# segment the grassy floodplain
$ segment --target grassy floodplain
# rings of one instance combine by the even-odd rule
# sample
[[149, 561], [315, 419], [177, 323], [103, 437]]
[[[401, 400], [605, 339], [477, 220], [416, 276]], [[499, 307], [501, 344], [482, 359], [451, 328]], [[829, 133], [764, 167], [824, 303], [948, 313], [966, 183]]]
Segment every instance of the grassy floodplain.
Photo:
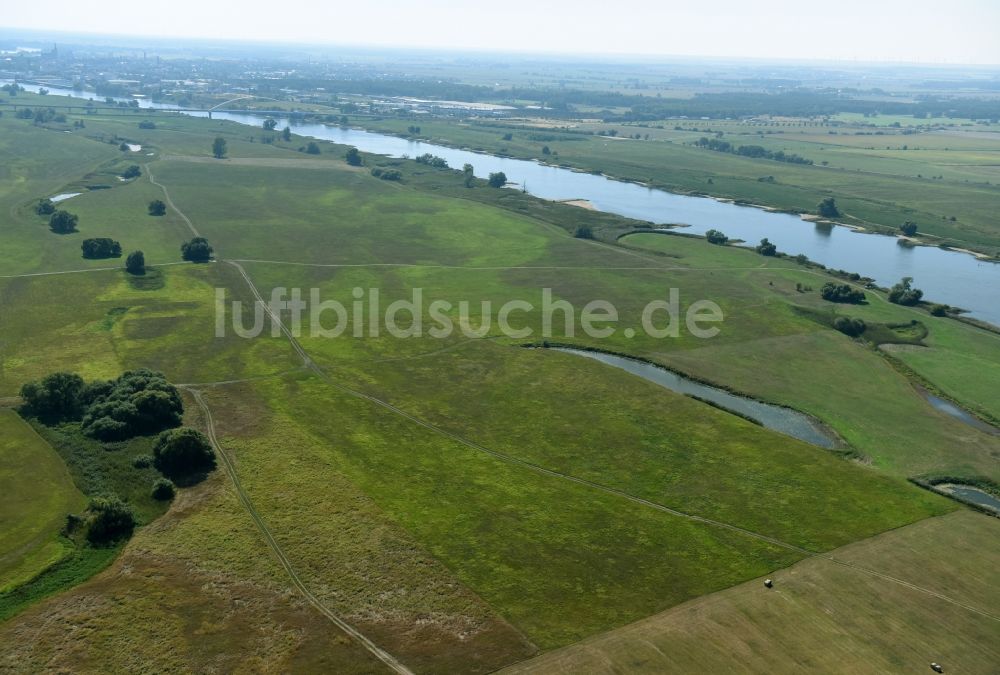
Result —
[[[831, 306], [816, 291], [827, 277], [797, 265], [691, 239], [645, 234], [628, 236], [622, 248], [568, 236], [578, 222], [625, 231], [621, 220], [486, 187], [463, 188], [460, 175], [400, 161], [401, 183], [382, 181], [342, 163], [343, 149], [326, 143], [318, 158], [297, 152], [301, 138], [282, 146], [248, 142], [248, 129], [224, 122], [169, 118], [139, 135], [135, 116], [87, 116], [85, 129], [59, 134], [4, 115], [0, 129], [37, 136], [54, 157], [61, 142], [97, 147], [88, 164], [44, 182], [46, 162], [31, 167], [10, 153], [13, 169], [30, 177], [2, 197], [18, 217], [0, 235], [43, 257], [3, 260], [0, 383], [4, 397], [52, 369], [79, 369], [89, 379], [147, 365], [201, 391], [242, 490], [305, 586], [325, 605], [417, 672], [490, 671], [718, 592], [739, 594], [740, 583], [790, 567], [824, 564], [809, 554], [837, 550], [891, 529], [901, 533], [948, 518], [957, 537], [995, 531], [996, 520], [957, 511], [954, 503], [910, 485], [905, 478], [930, 472], [996, 477], [999, 441], [935, 411], [871, 344], [849, 339], [815, 317], [843, 313], [878, 325], [920, 320], [940, 370], [951, 359], [997, 364], [1000, 353], [972, 327], [889, 304], [874, 293], [863, 307]], [[305, 669], [370, 672], [380, 665], [300, 598], [247, 512], [222, 470], [142, 527], [107, 572], [0, 623], [7, 664], [108, 670]], [[536, 341], [501, 338], [493, 325], [484, 338], [299, 338], [312, 370], [283, 336], [214, 338], [216, 288], [250, 308], [253, 297], [241, 269], [265, 298], [275, 287], [319, 288], [325, 298], [349, 302], [353, 287], [379, 287], [386, 305], [419, 285], [428, 297], [471, 301], [477, 326], [511, 297], [537, 301], [542, 286], [578, 307], [597, 297], [617, 305], [623, 326], [636, 325], [643, 305], [676, 286], [685, 299], [714, 298], [728, 317], [714, 340], [576, 336], [567, 342], [641, 356], [727, 387], [810, 412], [838, 433], [861, 462], [802, 443], [597, 363], [520, 345]], [[42, 276], [15, 276], [77, 268], [80, 244], [50, 233], [25, 206], [121, 159], [101, 134], [135, 139], [149, 149], [142, 179], [80, 197], [81, 231], [95, 222], [121, 223], [121, 237], [156, 251], [152, 273], [138, 280], [117, 269]], [[151, 173], [194, 227], [217, 248], [217, 263], [173, 265], [191, 228], [175, 210], [160, 220], [145, 215]], [[984, 401], [983, 384], [954, 378], [940, 383], [960, 401]], [[983, 632], [948, 633], [949, 649], [979, 649]], [[210, 159], [211, 138], [221, 133], [230, 140], [229, 160]], [[189, 424], [209, 423], [188, 396]], [[969, 551], [969, 564], [986, 564], [990, 551]], [[869, 564], [889, 575], [893, 562], [883, 555]], [[860, 603], [873, 589], [861, 584], [848, 600]], [[914, 362], [913, 368], [932, 381], [940, 371]], [[927, 553], [940, 566], [950, 559], [944, 548]], [[932, 580], [925, 583], [951, 596], [956, 589]], [[814, 657], [828, 664], [835, 650]], [[537, 314], [523, 320], [538, 331]]]
[[[905, 221], [916, 221], [929, 243], [971, 247], [992, 255], [1000, 249], [1000, 233], [993, 217], [1000, 194], [1000, 176], [997, 172], [1000, 134], [995, 126], [928, 123], [919, 133], [903, 135], [903, 129], [869, 127], [855, 120], [831, 123], [800, 120], [716, 121], [666, 120], [641, 126], [528, 118], [501, 125], [487, 121], [421, 121], [421, 139], [579, 168], [674, 191], [712, 195], [801, 213], [814, 213], [819, 200], [834, 195], [844, 215], [842, 222], [881, 231], [895, 231]], [[736, 145], [755, 145], [811, 159], [814, 165], [802, 165], [712, 151], [692, 145], [701, 137], [718, 138]], [[358, 120], [369, 129], [405, 134], [413, 120]], [[618, 136], [595, 135], [612, 131]]]

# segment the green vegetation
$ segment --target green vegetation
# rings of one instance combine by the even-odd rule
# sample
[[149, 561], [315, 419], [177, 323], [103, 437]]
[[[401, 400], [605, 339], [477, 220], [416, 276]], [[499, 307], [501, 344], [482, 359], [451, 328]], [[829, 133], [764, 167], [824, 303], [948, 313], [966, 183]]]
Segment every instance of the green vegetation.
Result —
[[601, 671], [607, 663], [629, 663], [635, 673], [730, 671], [737, 657], [741, 668], [756, 672], [923, 670], [932, 659], [946, 665], [946, 671], [989, 672], [1000, 657], [995, 620], [978, 612], [991, 613], [998, 600], [998, 571], [990, 562], [997, 554], [996, 520], [965, 512], [925, 521], [840, 549], [833, 556], [862, 568], [882, 570], [903, 581], [926, 589], [932, 580], [949, 590], [950, 597], [979, 611], [972, 611], [885, 578], [871, 577], [860, 570], [819, 559], [807, 560], [774, 575], [774, 589], [765, 589], [760, 579], [704, 598], [502, 671], [508, 675], [536, 673]]
[[76, 231], [78, 220], [78, 216], [63, 210], [59, 210], [52, 213], [49, 222], [49, 226], [52, 231], [58, 234], [68, 234]]
[[[62, 457], [92, 509], [73, 505], [79, 521], [62, 544], [69, 552], [16, 601], [0, 600], [0, 638], [20, 664], [63, 667], [86, 649], [105, 669], [198, 670], [202, 669], [373, 670], [357, 646], [296, 597], [274, 545], [317, 600], [417, 671], [488, 671], [623, 625], [793, 565], [825, 565], [809, 552], [830, 552], [884, 532], [902, 533], [961, 507], [905, 480], [927, 474], [996, 478], [1000, 441], [930, 407], [901, 363], [982, 408], [996, 403], [981, 375], [1000, 368], [995, 334], [890, 301], [877, 288], [848, 309], [824, 299], [824, 284], [843, 281], [793, 259], [679, 236], [640, 232], [606, 243], [640, 224], [509, 190], [471, 189], [470, 171], [433, 170], [433, 162], [385, 160], [338, 147], [307, 157], [301, 140], [250, 143], [245, 126], [161, 116], [139, 141], [160, 154], [143, 166], [143, 179], [74, 197], [81, 219], [156, 260], [208, 260], [217, 246], [219, 263], [0, 279], [6, 321], [0, 322], [0, 393], [11, 396], [29, 382], [24, 401], [54, 420], [36, 429]], [[622, 327], [638, 325], [644, 306], [674, 287], [683, 292], [682, 308], [703, 297], [717, 302], [727, 317], [717, 338], [562, 335], [571, 344], [635, 355], [741, 393], [809, 412], [845, 440], [836, 453], [814, 447], [606, 366], [553, 351], [521, 348], [541, 331], [538, 313], [518, 315], [515, 322], [536, 332], [530, 339], [503, 338], [496, 324], [498, 306], [514, 297], [536, 302], [541, 288], [579, 308], [597, 297], [615, 303]], [[326, 338], [303, 331], [295, 347], [269, 324], [258, 338], [216, 337], [216, 288], [242, 304], [246, 326], [257, 302], [248, 282], [266, 299], [274, 288], [314, 289], [349, 306], [355, 288], [379, 288], [383, 307], [422, 287], [426, 297], [469, 302], [470, 316], [447, 311], [456, 324], [484, 336]], [[0, 232], [4, 275], [66, 270], [79, 241], [39, 234], [38, 196], [121, 171], [115, 144], [96, 142], [77, 130], [62, 135], [4, 117], [0, 148], [23, 181], [0, 191], [17, 218]], [[885, 577], [864, 576], [866, 584], [839, 586], [843, 612], [877, 601]], [[821, 169], [691, 147], [684, 150], [717, 162], [770, 162], [779, 180], [760, 189], [784, 189], [779, 171]], [[136, 133], [135, 118], [88, 115], [86, 134]], [[643, 145], [645, 140], [584, 137], [585, 141], [543, 140], [560, 159], [571, 145]], [[121, 550], [117, 568], [46, 602], [36, 602], [107, 564]], [[196, 237], [174, 208], [157, 220], [143, 217], [154, 198], [173, 204], [204, 237]], [[40, 163], [16, 159], [20, 134], [38, 136]], [[79, 150], [75, 174], [53, 167], [62, 143]], [[898, 597], [877, 615], [907, 622], [913, 607]], [[93, 547], [87, 533], [112, 543], [129, 529], [129, 512], [136, 528], [128, 546]], [[205, 153], [216, 134], [227, 142], [228, 162], [216, 162]], [[170, 380], [197, 394], [182, 411]], [[119, 639], [143, 640], [141, 653], [119, 654]], [[877, 555], [865, 563], [888, 575], [897, 563]], [[217, 460], [208, 437], [218, 439], [226, 470], [207, 474]], [[949, 576], [932, 590], [970, 596]], [[248, 499], [271, 538], [262, 537], [242, 502]], [[928, 344], [929, 357], [887, 347]], [[981, 629], [963, 626], [968, 640], [987, 645]], [[43, 377], [79, 365], [80, 376]], [[911, 642], [927, 624], [899, 630]], [[944, 647], [969, 644], [949, 632]], [[948, 559], [935, 548], [929, 570]], [[186, 488], [171, 506], [172, 483]], [[857, 340], [841, 333], [865, 326]]]
[[905, 277], [891, 288], [887, 297], [889, 301], [895, 304], [910, 306], [918, 304], [924, 293], [920, 290], [912, 287], [912, 277]]
[[222, 159], [226, 157], [227, 151], [227, 140], [220, 136], [215, 138], [212, 144], [212, 155], [217, 159]]
[[12, 411], [0, 409], [0, 514], [0, 603], [1, 608], [8, 590], [29, 580], [71, 554], [72, 546], [59, 536], [67, 514], [81, 508], [85, 502], [83, 495], [74, 487], [66, 468], [59, 456], [33, 429]]
[[120, 243], [110, 238], [90, 238], [83, 241], [81, 247], [84, 258], [97, 259], [116, 257], [120, 257], [122, 251]]
[[189, 428], [166, 430], [158, 436], [153, 448], [154, 465], [166, 476], [174, 480], [190, 481], [193, 476], [200, 476], [215, 469], [216, 463], [214, 452], [207, 438], [199, 431]]
[[196, 237], [181, 245], [182, 259], [193, 262], [207, 262], [213, 257], [213, 249], [208, 243], [207, 239], [200, 237]]
[[149, 215], [158, 217], [166, 215], [166, 205], [161, 199], [155, 199], [149, 203], [148, 210]]
[[866, 302], [866, 297], [863, 291], [859, 290], [848, 284], [844, 283], [826, 282], [821, 289], [821, 295], [824, 300], [837, 303], [859, 304]]
[[146, 270], [144, 252], [136, 250], [129, 254], [126, 259], [126, 269], [130, 274], [137, 275], [144, 275]]

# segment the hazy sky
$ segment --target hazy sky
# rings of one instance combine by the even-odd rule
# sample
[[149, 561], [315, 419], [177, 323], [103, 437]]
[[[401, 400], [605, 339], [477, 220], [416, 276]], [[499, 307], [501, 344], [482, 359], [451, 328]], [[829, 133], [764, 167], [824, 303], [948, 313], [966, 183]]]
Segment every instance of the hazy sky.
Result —
[[680, 3], [669, 0], [553, 0], [450, 1], [442, 0], [354, 0], [346, 4], [332, 0], [301, 0], [291, 3], [244, 1], [171, 0], [164, 2], [133, 0], [46, 0], [39, 2], [5, 1], [0, 24], [11, 27], [83, 32], [341, 44], [542, 52], [844, 59], [1000, 64], [1000, 0], [951, 0], [939, 4], [920, 0], [688, 0]]

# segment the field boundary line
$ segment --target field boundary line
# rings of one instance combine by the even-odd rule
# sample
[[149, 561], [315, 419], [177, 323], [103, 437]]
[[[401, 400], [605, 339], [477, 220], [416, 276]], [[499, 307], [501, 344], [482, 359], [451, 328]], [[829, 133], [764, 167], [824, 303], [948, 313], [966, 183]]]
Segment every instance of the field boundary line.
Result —
[[239, 479], [233, 461], [223, 449], [217, 437], [211, 410], [204, 398], [203, 392], [197, 389], [188, 388], [204, 415], [208, 438], [222, 460], [242, 504], [294, 585], [310, 604], [339, 628], [360, 643], [365, 649], [399, 675], [414, 675], [412, 671], [325, 605], [313, 594], [299, 576], [262, 518], [256, 510], [249, 496], [245, 491]]

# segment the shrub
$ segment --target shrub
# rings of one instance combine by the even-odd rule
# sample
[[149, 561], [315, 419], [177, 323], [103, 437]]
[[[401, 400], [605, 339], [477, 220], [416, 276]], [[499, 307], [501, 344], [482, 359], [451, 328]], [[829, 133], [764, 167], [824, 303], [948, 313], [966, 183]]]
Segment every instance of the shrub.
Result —
[[141, 129], [155, 129], [156, 127], [155, 123], [149, 120], [143, 120], [138, 123], [138, 127]]
[[930, 314], [936, 317], [942, 317], [947, 316], [948, 306], [941, 304], [934, 304], [930, 310]]
[[121, 175], [123, 179], [131, 179], [139, 177], [141, 174], [141, 168], [137, 165], [133, 164], [128, 167]]
[[347, 150], [345, 155], [345, 159], [348, 164], [352, 166], [361, 166], [363, 162], [361, 155], [357, 148], [352, 147]]
[[165, 431], [160, 434], [154, 446], [154, 465], [166, 476], [172, 478], [183, 478], [208, 472], [215, 468], [216, 462], [214, 451], [207, 437], [199, 431], [189, 428], [183, 428]]
[[761, 255], [770, 257], [776, 255], [777, 251], [776, 247], [773, 243], [769, 242], [768, 238], [763, 238], [758, 246], [754, 249]]
[[107, 544], [131, 536], [136, 524], [135, 516], [130, 507], [119, 498], [115, 496], [96, 497], [91, 501], [88, 510], [91, 516], [87, 533], [87, 540], [96, 545]]
[[852, 318], [840, 316], [835, 319], [833, 325], [835, 329], [844, 334], [853, 337], [859, 336], [866, 330], [866, 324], [861, 318]]
[[715, 229], [710, 229], [705, 234], [707, 241], [712, 244], [723, 245], [727, 243], [728, 237], [720, 231]]
[[901, 305], [910, 306], [918, 304], [923, 296], [923, 292], [912, 287], [912, 277], [904, 277], [901, 281], [892, 287], [888, 295], [888, 300], [893, 303]]
[[594, 239], [592, 228], [587, 225], [580, 225], [575, 229], [574, 237], [581, 239]]
[[315, 142], [311, 142], [307, 144], [306, 153], [308, 154], [317, 155], [322, 153], [319, 145]]
[[153, 457], [149, 455], [139, 455], [134, 458], [132, 464], [134, 468], [141, 469], [151, 467], [153, 464]]
[[507, 182], [507, 178], [504, 172], [495, 172], [489, 174], [488, 179], [488, 184], [492, 187], [497, 188], [501, 188], [505, 186]]
[[149, 215], [154, 216], [164, 216], [166, 212], [166, 204], [161, 200], [157, 199], [150, 202], [148, 206], [148, 211]]
[[151, 496], [158, 501], [165, 501], [172, 500], [175, 495], [175, 487], [173, 482], [165, 478], [159, 478], [154, 482], [151, 493]]
[[94, 259], [120, 257], [122, 252], [120, 243], [109, 238], [90, 238], [84, 240], [81, 245], [83, 258]]
[[918, 228], [916, 223], [911, 221], [905, 221], [899, 228], [902, 233], [907, 236], [913, 236], [918, 232]]
[[826, 300], [837, 303], [860, 304], [866, 301], [866, 297], [863, 291], [854, 288], [847, 284], [837, 284], [833, 282], [828, 282], [821, 288], [821, 297]]
[[39, 215], [50, 215], [54, 213], [56, 209], [55, 205], [49, 198], [44, 198], [39, 200], [35, 207], [35, 212]]

